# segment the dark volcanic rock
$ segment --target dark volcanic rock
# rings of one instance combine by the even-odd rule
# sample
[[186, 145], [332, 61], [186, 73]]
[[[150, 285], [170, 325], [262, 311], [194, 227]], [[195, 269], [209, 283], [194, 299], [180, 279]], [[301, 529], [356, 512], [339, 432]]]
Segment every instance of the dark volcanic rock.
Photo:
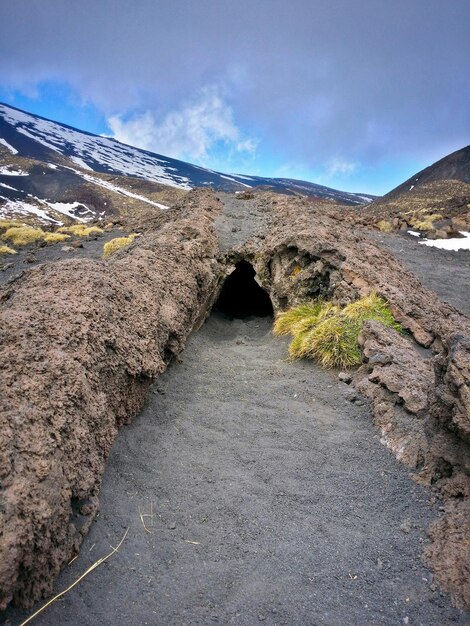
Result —
[[177, 215], [168, 213], [166, 221], [159, 229], [139, 239], [139, 243], [115, 255], [108, 261], [73, 260], [38, 266], [1, 291], [1, 385], [2, 409], [1, 416], [0, 475], [2, 486], [0, 517], [0, 606], [4, 608], [13, 597], [18, 604], [27, 605], [51, 591], [53, 582], [60, 569], [76, 552], [97, 510], [99, 488], [106, 461], [118, 428], [129, 421], [142, 407], [149, 384], [164, 371], [171, 357], [181, 350], [190, 331], [201, 322], [218, 281], [217, 240], [210, 222], [220, 208], [214, 197], [206, 192], [193, 192]]
[[[13, 598], [24, 606], [48, 592], [60, 568], [74, 555], [96, 512], [101, 478], [117, 429], [141, 409], [148, 386], [182, 348], [190, 331], [200, 323], [216, 297], [220, 281], [241, 259], [251, 262], [256, 271], [256, 279], [268, 292], [276, 310], [320, 295], [342, 306], [373, 290], [386, 298], [395, 317], [410, 334], [406, 337], [373, 322], [364, 325], [362, 340], [364, 364], [353, 376], [355, 387], [371, 400], [376, 424], [381, 430], [383, 440], [407, 466], [417, 470], [419, 479], [440, 489], [446, 514], [433, 527], [427, 556], [445, 589], [451, 592], [456, 602], [469, 602], [469, 548], [467, 539], [470, 465], [469, 447], [470, 320], [427, 289], [395, 257], [376, 244], [365, 229], [353, 229], [331, 203], [310, 201], [268, 193], [232, 202], [229, 212], [218, 218], [220, 245], [213, 224], [222, 208], [211, 192], [192, 192], [173, 210], [149, 214], [140, 224], [145, 234], [108, 261], [72, 260], [49, 263], [30, 270], [2, 290], [1, 360], [4, 409], [1, 420], [0, 475], [3, 484], [0, 533], [0, 577], [4, 583], [0, 602], [4, 606]], [[251, 212], [246, 220], [240, 218], [244, 202]]]

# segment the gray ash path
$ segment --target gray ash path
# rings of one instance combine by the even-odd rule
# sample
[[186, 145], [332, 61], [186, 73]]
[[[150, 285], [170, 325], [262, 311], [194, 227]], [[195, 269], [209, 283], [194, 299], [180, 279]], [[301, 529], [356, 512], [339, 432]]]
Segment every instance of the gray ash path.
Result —
[[[403, 466], [381, 444], [367, 408], [347, 401], [350, 388], [339, 382], [334, 374], [309, 363], [286, 363], [286, 341], [272, 337], [270, 318], [230, 321], [215, 312], [201, 329], [191, 337], [181, 363], [174, 362], [154, 387], [144, 411], [116, 440], [102, 486], [100, 514], [84, 542], [79, 556], [61, 575], [55, 589], [61, 591], [120, 540], [126, 528], [130, 528], [121, 550], [35, 620], [38, 625], [136, 625], [270, 624], [347, 626], [372, 624], [426, 626], [468, 623], [468, 616], [451, 607], [449, 598], [440, 593], [420, 558], [428, 524], [438, 513], [429, 503], [431, 493], [414, 483]], [[9, 611], [7, 618], [17, 625], [24, 613]], [[143, 527], [139, 511], [143, 513], [148, 532]]]
[[420, 244], [416, 237], [403, 234], [380, 234], [374, 233], [375, 240], [390, 252], [416, 275], [423, 285], [432, 290], [443, 300], [451, 304], [470, 316], [470, 251], [463, 250], [452, 252]]
[[224, 204], [224, 210], [222, 214], [216, 218], [215, 225], [218, 232], [221, 251], [224, 253], [236, 246], [242, 245], [254, 236], [264, 234], [268, 227], [270, 219], [270, 215], [268, 211], [264, 211], [258, 196], [249, 200], [240, 199], [236, 194], [222, 193], [218, 193], [217, 196]]

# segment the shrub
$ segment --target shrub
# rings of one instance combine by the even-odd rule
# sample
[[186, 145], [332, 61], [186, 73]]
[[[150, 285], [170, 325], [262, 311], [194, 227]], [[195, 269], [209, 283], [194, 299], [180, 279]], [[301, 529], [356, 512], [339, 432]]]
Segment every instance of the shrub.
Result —
[[21, 226], [8, 228], [3, 235], [3, 238], [9, 240], [16, 245], [26, 245], [43, 239], [46, 234], [41, 228], [36, 228], [29, 226], [23, 225]]
[[381, 232], [387, 233], [392, 231], [393, 228], [391, 223], [385, 220], [382, 220], [377, 223], [377, 226]]
[[112, 239], [104, 244], [103, 251], [103, 258], [105, 258], [112, 254], [118, 250], [127, 246], [131, 244], [138, 235], [134, 233], [126, 237], [120, 237]]
[[17, 254], [17, 251], [10, 247], [6, 245], [0, 245], [0, 255], [7, 254]]
[[428, 231], [434, 229], [434, 223], [442, 218], [442, 214], [432, 214], [427, 215], [423, 215], [422, 218], [414, 217], [410, 220], [412, 227], [419, 231]]
[[43, 240], [47, 243], [55, 243], [64, 241], [70, 238], [70, 235], [69, 235], [56, 232], [54, 233], [45, 233]]
[[275, 335], [285, 335], [292, 334], [296, 336], [311, 328], [321, 320], [329, 315], [333, 314], [339, 309], [330, 303], [321, 300], [317, 300], [299, 305], [279, 314], [276, 319], [274, 324], [273, 331]]
[[318, 361], [323, 367], [349, 367], [361, 362], [361, 354], [358, 342], [358, 338], [361, 326], [354, 320], [340, 314], [336, 314], [325, 319], [308, 331], [299, 335], [302, 339], [298, 345], [290, 346], [289, 353], [292, 358], [312, 358]]
[[25, 226], [25, 224], [21, 222], [13, 220], [1, 219], [0, 220], [0, 230], [6, 230], [12, 227], [20, 227]]
[[94, 234], [103, 234], [103, 229], [99, 227], [95, 226], [88, 226], [85, 224], [75, 224], [70, 226], [65, 226], [58, 229], [58, 233], [69, 233], [77, 236], [84, 237]]
[[363, 322], [367, 320], [376, 320], [388, 327], [392, 327], [401, 332], [402, 328], [394, 319], [385, 301], [374, 292], [356, 301], [342, 309], [327, 302], [320, 300], [300, 305], [278, 315], [274, 325], [273, 332], [278, 335], [293, 334], [293, 339], [289, 347], [289, 354], [292, 359], [311, 358], [316, 360], [325, 367], [349, 367], [361, 362], [361, 353], [358, 341]]

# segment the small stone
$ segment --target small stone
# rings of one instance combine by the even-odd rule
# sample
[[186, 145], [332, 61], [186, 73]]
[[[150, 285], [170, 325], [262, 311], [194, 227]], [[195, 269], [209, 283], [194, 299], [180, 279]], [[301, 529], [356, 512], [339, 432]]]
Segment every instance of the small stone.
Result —
[[66, 245], [61, 247], [61, 251], [66, 252], [73, 252], [75, 248], [72, 246]]
[[174, 523], [169, 524], [168, 528], [171, 530], [175, 530], [176, 528], [176, 523], [172, 522]]
[[352, 380], [352, 379], [351, 375], [345, 372], [340, 372], [338, 375], [338, 379], [342, 382], [346, 384], [350, 384]]
[[400, 528], [404, 533], [410, 533], [411, 529], [411, 524], [409, 520], [405, 520], [401, 525]]
[[347, 389], [345, 393], [345, 396], [348, 401], [353, 403], [360, 399], [357, 393], [354, 389], [350, 388], [351, 389]]
[[258, 620], [260, 621], [264, 621], [266, 618], [266, 616], [261, 614], [258, 615]]
[[370, 357], [368, 363], [371, 365], [380, 364], [384, 365], [391, 364], [393, 361], [392, 357], [383, 353], [379, 352], [377, 352]]

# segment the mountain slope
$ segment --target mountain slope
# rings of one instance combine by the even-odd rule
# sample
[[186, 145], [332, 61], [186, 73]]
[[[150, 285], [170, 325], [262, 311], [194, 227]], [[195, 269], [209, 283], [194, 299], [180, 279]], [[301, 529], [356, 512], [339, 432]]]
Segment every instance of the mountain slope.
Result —
[[446, 156], [430, 166], [417, 173], [388, 193], [372, 202], [368, 207], [367, 215], [361, 217], [369, 222], [381, 223], [384, 229], [400, 228], [404, 229], [411, 228], [431, 235], [438, 231], [440, 237], [455, 233], [460, 230], [470, 231], [470, 145]]
[[[218, 190], [233, 192], [259, 187], [266, 187], [276, 191], [323, 198], [350, 205], [360, 205], [370, 202], [375, 196], [343, 192], [309, 182], [280, 178], [267, 178], [232, 174], [228, 175], [130, 146], [110, 138], [98, 136], [25, 112], [0, 103], [0, 203], [3, 197], [3, 215], [11, 213], [13, 202], [26, 204], [35, 201], [65, 203], [58, 193], [59, 188], [69, 191], [72, 184], [76, 189], [85, 184], [111, 188], [106, 176], [131, 177], [185, 191], [195, 187], [210, 186]], [[30, 168], [40, 166], [43, 170], [36, 169], [36, 180], [26, 182], [26, 176], [31, 174]], [[72, 204], [81, 201], [74, 196], [65, 204]], [[96, 210], [90, 209], [89, 218], [98, 214]], [[46, 186], [41, 185], [41, 176], [45, 176]], [[102, 203], [99, 213], [107, 212]], [[67, 210], [69, 216], [73, 217], [73, 209]], [[102, 182], [98, 184], [96, 174], [105, 175], [97, 178]], [[50, 195], [51, 189], [55, 191], [54, 199]], [[21, 162], [25, 167], [22, 171]]]
[[397, 199], [403, 194], [426, 185], [452, 180], [459, 181], [463, 183], [470, 184], [470, 145], [463, 148], [448, 155], [414, 175], [382, 197], [376, 200], [376, 204], [384, 204], [391, 200]]

